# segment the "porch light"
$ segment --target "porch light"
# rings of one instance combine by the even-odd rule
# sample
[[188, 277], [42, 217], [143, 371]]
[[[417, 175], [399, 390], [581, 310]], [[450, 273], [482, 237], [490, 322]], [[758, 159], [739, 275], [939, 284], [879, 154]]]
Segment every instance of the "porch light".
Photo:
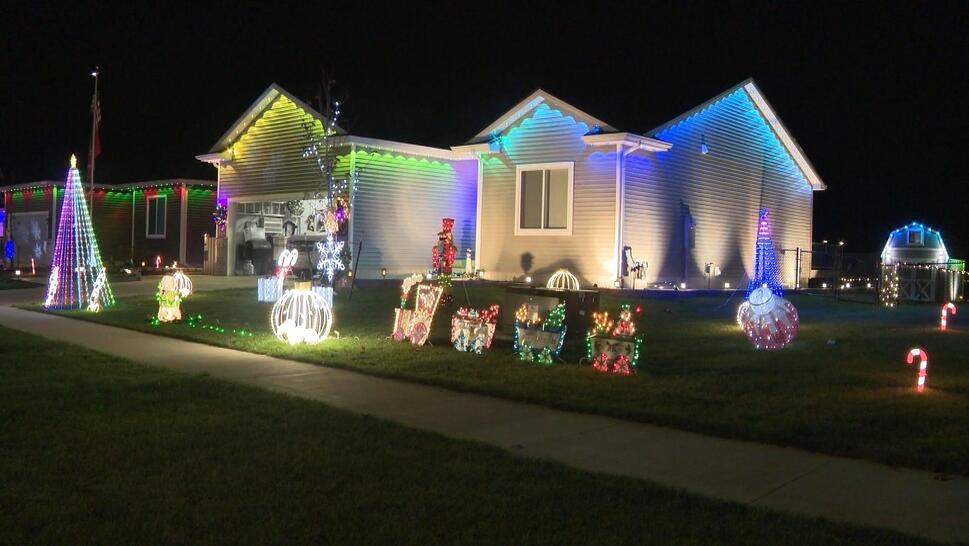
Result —
[[525, 278], [525, 282], [529, 284], [532, 283], [532, 277], [530, 276], [526, 276]]
[[380, 270], [381, 276], [382, 278], [386, 278], [387, 270], [386, 268], [381, 268], [381, 272]]

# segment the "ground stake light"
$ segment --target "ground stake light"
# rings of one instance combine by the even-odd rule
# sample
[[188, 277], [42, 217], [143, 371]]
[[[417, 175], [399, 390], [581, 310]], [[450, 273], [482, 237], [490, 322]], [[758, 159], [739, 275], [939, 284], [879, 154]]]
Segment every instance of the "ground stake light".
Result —
[[927, 376], [928, 356], [924, 349], [918, 348], [913, 348], [908, 352], [906, 359], [906, 364], [909, 365], [913, 364], [915, 358], [919, 358], [919, 368], [916, 389], [920, 393], [924, 391]]

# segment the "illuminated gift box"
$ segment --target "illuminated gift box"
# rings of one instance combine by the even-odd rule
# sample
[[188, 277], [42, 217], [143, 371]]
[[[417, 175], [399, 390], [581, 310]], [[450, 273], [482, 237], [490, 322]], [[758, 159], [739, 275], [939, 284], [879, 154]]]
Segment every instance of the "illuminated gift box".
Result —
[[459, 308], [456, 314], [452, 316], [451, 333], [451, 341], [456, 350], [464, 352], [474, 352], [482, 355], [484, 350], [490, 348], [497, 325], [497, 319], [499, 307], [496, 303], [487, 308], [480, 311], [463, 307]]

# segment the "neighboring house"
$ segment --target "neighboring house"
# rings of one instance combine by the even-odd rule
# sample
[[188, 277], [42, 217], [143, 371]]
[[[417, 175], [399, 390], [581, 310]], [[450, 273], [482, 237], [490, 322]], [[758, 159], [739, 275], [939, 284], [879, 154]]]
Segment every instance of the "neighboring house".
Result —
[[[559, 268], [567, 268], [587, 284], [633, 286], [623, 262], [627, 245], [636, 261], [646, 261], [645, 277], [636, 287], [663, 282], [695, 288], [740, 286], [753, 264], [759, 208], [771, 210], [774, 244], [778, 252], [784, 283], [794, 284], [796, 248], [811, 249], [813, 191], [825, 189], [821, 180], [751, 79], [644, 135], [623, 132], [539, 89], [455, 151], [474, 152], [481, 162], [477, 264], [490, 279], [509, 280], [530, 276], [541, 282]], [[809, 254], [803, 256], [799, 276], [805, 280], [810, 272]], [[706, 271], [720, 270], [721, 277], [708, 278]]]
[[[102, 258], [109, 265], [139, 264], [143, 262], [152, 267], [157, 257], [169, 265], [174, 261], [190, 266], [201, 266], [203, 257], [203, 235], [215, 233], [211, 217], [215, 204], [214, 182], [189, 179], [172, 179], [113, 185], [96, 185], [92, 219]], [[41, 181], [0, 187], [5, 214], [2, 241], [13, 239], [15, 251], [13, 266], [21, 268], [30, 267], [32, 257], [37, 267], [46, 268], [49, 264], [56, 235], [64, 188], [63, 181]]]
[[[454, 218], [454, 240], [461, 258], [467, 248], [474, 248], [477, 164], [473, 156], [449, 150], [344, 134], [341, 130], [337, 140], [338, 171], [341, 176], [356, 168], [359, 177], [353, 189], [353, 205], [344, 239], [354, 254], [362, 242], [357, 272], [360, 277], [376, 279], [384, 268], [389, 276], [404, 276], [430, 268], [431, 252], [444, 217]], [[309, 140], [308, 130], [316, 139], [323, 133], [321, 114], [275, 84], [270, 86], [213, 146], [209, 153], [196, 157], [217, 167], [219, 201], [228, 205], [226, 237], [226, 274], [241, 274], [252, 247], [246, 248], [248, 234], [272, 242], [277, 255], [283, 245], [318, 240], [323, 234], [306, 230], [307, 210], [300, 219], [287, 212], [286, 201], [309, 199], [323, 187], [315, 159], [302, 157]], [[311, 259], [302, 263], [315, 263], [316, 253], [312, 244], [304, 244], [301, 251]], [[284, 233], [289, 222], [296, 233]]]

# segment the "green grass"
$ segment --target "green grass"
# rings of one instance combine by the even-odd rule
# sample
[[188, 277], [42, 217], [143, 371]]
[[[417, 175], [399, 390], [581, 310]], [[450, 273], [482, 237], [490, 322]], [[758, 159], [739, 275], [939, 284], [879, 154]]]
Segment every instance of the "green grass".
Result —
[[926, 544], [916, 539], [890, 532], [777, 513], [698, 497], [640, 481], [579, 471], [559, 464], [515, 457], [493, 447], [455, 440], [328, 408], [324, 405], [208, 378], [135, 365], [98, 353], [0, 327], [4, 355], [0, 365], [0, 544], [420, 544], [706, 544]]
[[18, 279], [10, 278], [0, 278], [0, 290], [16, 289], [35, 288], [41, 285]]
[[[793, 345], [777, 352], [755, 351], [735, 324], [736, 299], [728, 303], [722, 298], [687, 298], [644, 301], [639, 327], [647, 334], [639, 374], [633, 377], [606, 376], [576, 362], [583, 356], [581, 343], [574, 339], [562, 353], [569, 363], [548, 367], [524, 364], [513, 355], [510, 341], [498, 341], [485, 358], [456, 352], [448, 344], [450, 309], [439, 310], [432, 333], [433, 346], [418, 350], [388, 340], [398, 293], [390, 288], [356, 292], [349, 303], [341, 294], [335, 304], [336, 326], [343, 338], [311, 347], [291, 347], [274, 339], [268, 324], [269, 305], [256, 303], [254, 290], [234, 290], [196, 294], [182, 308], [230, 328], [248, 328], [257, 333], [249, 339], [175, 324], [152, 327], [146, 319], [158, 309], [151, 296], [121, 300], [117, 306], [99, 315], [68, 311], [69, 316], [246, 350], [570, 409], [653, 423], [710, 434], [758, 441], [969, 476], [969, 340], [967, 323], [956, 315], [949, 332], [939, 332], [937, 306], [905, 306], [893, 311], [858, 303], [841, 303], [815, 296], [792, 297], [801, 314], [801, 330]], [[903, 363], [908, 348], [921, 344], [931, 356], [927, 392], [915, 393], [916, 369]], [[501, 300], [500, 288], [470, 289], [473, 306]], [[605, 300], [608, 309], [619, 302]]]

